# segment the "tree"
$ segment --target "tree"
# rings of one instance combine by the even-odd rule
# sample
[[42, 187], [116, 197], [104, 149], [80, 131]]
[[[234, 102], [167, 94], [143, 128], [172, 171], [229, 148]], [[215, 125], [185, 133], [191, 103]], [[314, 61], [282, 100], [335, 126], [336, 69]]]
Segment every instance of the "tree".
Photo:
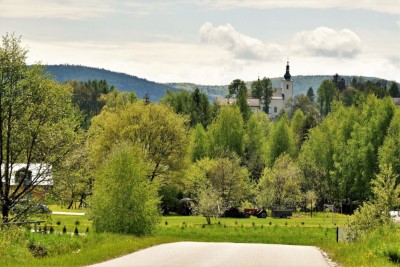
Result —
[[[397, 108], [394, 115], [392, 119], [386, 135], [382, 146], [380, 146], [378, 154], [379, 165], [388, 165], [392, 166], [393, 172], [396, 174], [400, 175], [400, 110]], [[400, 183], [400, 179], [396, 182]]]
[[209, 152], [209, 148], [208, 143], [207, 134], [202, 125], [203, 124], [198, 124], [195, 128], [191, 130], [191, 135], [190, 133], [191, 139], [191, 146], [190, 144], [191, 150], [191, 158], [193, 162], [194, 162], [207, 156], [208, 156]]
[[396, 97], [400, 97], [400, 90], [398, 85], [397, 82], [395, 82], [393, 81], [390, 86], [388, 92], [390, 96], [396, 98]]
[[309, 101], [314, 102], [315, 96], [312, 86], [311, 88], [310, 86], [307, 92], [307, 97], [311, 100]]
[[229, 95], [230, 98], [233, 95], [239, 95], [240, 92], [244, 92], [246, 96], [247, 94], [247, 88], [245, 82], [239, 79], [234, 79], [228, 87]]
[[212, 162], [212, 166], [206, 176], [207, 176], [213, 189], [218, 193], [222, 200], [224, 206], [239, 206], [242, 201], [248, 198], [251, 194], [251, 187], [248, 170], [244, 167], [240, 167], [240, 159], [236, 155], [228, 153], [228, 154], [222, 157], [216, 159]]
[[243, 120], [239, 108], [236, 106], [223, 106], [220, 110], [219, 114], [213, 122], [209, 127], [208, 134], [208, 138], [210, 145], [210, 157], [216, 157], [221, 153], [227, 151], [231, 151], [236, 153], [237, 155], [242, 156], [244, 155], [245, 136]]
[[83, 82], [74, 80], [67, 83], [73, 88], [73, 104], [78, 106], [84, 117], [82, 124], [82, 127], [87, 130], [89, 127], [91, 118], [99, 114], [101, 110], [105, 104], [104, 98], [101, 97], [107, 94], [116, 89], [112, 86], [108, 85], [106, 80], [96, 80]]
[[346, 87], [346, 83], [344, 78], [340, 76], [337, 73], [333, 76], [332, 81], [333, 83], [336, 87], [340, 93], [344, 91]]
[[190, 116], [190, 126], [193, 127], [200, 123], [201, 123], [205, 129], [212, 120], [212, 108], [206, 95], [197, 88], [190, 94], [190, 93], [186, 91], [175, 93], [168, 91], [167, 92], [163, 99], [161, 99], [161, 103], [170, 106], [176, 113]]
[[108, 156], [99, 167], [96, 172], [93, 193], [90, 208], [90, 215], [93, 221], [93, 227], [98, 232], [108, 232], [139, 235], [150, 234], [154, 229], [160, 220], [158, 205], [160, 201], [157, 195], [157, 191], [158, 187], [156, 183], [151, 183], [147, 178], [147, 165], [141, 149], [131, 144], [122, 143], [118, 145], [115, 145]]
[[363, 203], [354, 213], [354, 215], [350, 220], [348, 224], [348, 238], [350, 241], [354, 241], [367, 232], [379, 226], [392, 223], [393, 221], [390, 216], [389, 211], [400, 204], [400, 184], [396, 184], [396, 179], [397, 175], [392, 172], [391, 166], [385, 165], [380, 166], [381, 171], [371, 183], [374, 196], [372, 200]]
[[276, 161], [272, 169], [268, 167], [264, 169], [263, 175], [258, 185], [259, 196], [258, 201], [262, 206], [269, 207], [283, 208], [296, 207], [300, 202], [302, 197], [301, 196], [300, 186], [301, 174], [300, 170], [297, 166], [287, 154], [282, 154]]
[[263, 122], [268, 120], [267, 114], [259, 112], [252, 115], [247, 123], [246, 132], [247, 137], [247, 141], [245, 147], [245, 163], [250, 173], [251, 178], [253, 181], [257, 181], [260, 179], [263, 169], [265, 168], [266, 162], [265, 154], [266, 154], [266, 140], [267, 134], [264, 132], [268, 129], [263, 129]]
[[263, 111], [266, 113], [270, 112], [269, 111], [269, 107], [273, 93], [272, 84], [271, 80], [265, 77], [261, 80], [257, 79], [259, 80], [253, 82], [251, 85], [251, 93], [252, 97], [259, 99], [263, 104]]
[[331, 107], [332, 103], [334, 100], [338, 100], [338, 92], [336, 87], [332, 81], [328, 80], [324, 80], [321, 84], [318, 90], [318, 102], [320, 107], [320, 111], [321, 115], [325, 116], [331, 111]]
[[235, 104], [236, 105], [238, 106], [241, 112], [243, 119], [244, 123], [245, 121], [246, 123], [252, 114], [250, 107], [247, 102], [247, 95], [245, 91], [244, 90], [240, 90], [238, 95], [237, 98], [237, 100]]
[[[43, 67], [37, 65], [27, 66], [25, 62], [27, 50], [21, 47], [21, 40], [13, 35], [5, 35], [2, 39], [2, 45], [0, 49], [0, 175], [0, 204], [2, 211], [2, 218], [3, 222], [19, 220], [23, 216], [29, 215], [32, 211], [32, 206], [24, 210], [24, 214], [18, 213], [10, 217], [10, 210], [22, 200], [26, 198], [36, 190], [41, 183], [47, 181], [51, 166], [60, 162], [73, 146], [76, 138], [76, 130], [80, 124], [80, 118], [72, 105], [72, 91], [69, 86], [58, 84], [46, 76]], [[24, 164], [21, 178], [14, 181], [14, 174], [18, 169], [19, 164]], [[36, 163], [36, 174], [30, 171], [34, 167]]]
[[79, 208], [82, 208], [85, 203], [86, 205], [86, 199], [91, 193], [91, 189], [93, 178], [90, 169], [91, 169], [87, 144], [85, 144], [85, 139], [82, 133], [82, 136], [79, 141], [62, 162], [54, 166], [54, 178], [53, 176], [54, 184], [53, 191], [55, 198], [61, 202], [61, 205], [66, 205], [69, 210], [77, 200], [79, 203]]
[[90, 145], [91, 155], [95, 168], [105, 159], [115, 145], [122, 142], [128, 142], [132, 144], [141, 147], [151, 167], [148, 174], [149, 179], [153, 180], [161, 175], [165, 177], [172, 172], [184, 169], [186, 164], [189, 144], [187, 119], [181, 115], [175, 114], [169, 107], [152, 103], [147, 105], [140, 101], [133, 103], [128, 103], [124, 106], [118, 107], [114, 110], [105, 109], [97, 116], [93, 118], [89, 133], [91, 140]]
[[218, 218], [220, 211], [223, 210], [222, 202], [220, 198], [218, 193], [215, 190], [211, 189], [205, 189], [201, 191], [200, 190], [199, 196], [197, 200], [197, 209], [199, 213], [203, 215], [206, 219], [208, 225], [212, 224], [211, 223], [211, 218], [213, 217]]
[[268, 166], [272, 167], [276, 159], [281, 155], [285, 153], [291, 155], [293, 154], [294, 150], [294, 143], [293, 134], [288, 124], [288, 119], [286, 115], [280, 118], [278, 122], [275, 123], [272, 129], [268, 143], [268, 158], [267, 160]]

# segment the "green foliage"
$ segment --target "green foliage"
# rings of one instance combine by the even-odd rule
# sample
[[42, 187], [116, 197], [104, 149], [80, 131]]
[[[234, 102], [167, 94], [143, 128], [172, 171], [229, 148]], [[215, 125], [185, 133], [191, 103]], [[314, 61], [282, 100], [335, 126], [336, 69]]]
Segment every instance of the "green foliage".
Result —
[[227, 151], [235, 152], [237, 155], [242, 156], [244, 155], [245, 136], [243, 120], [239, 108], [235, 106], [223, 106], [220, 110], [219, 114], [213, 122], [209, 127], [208, 132], [208, 138], [210, 145], [210, 156], [215, 157], [221, 153]]
[[109, 93], [113, 90], [113, 86], [109, 86], [106, 80], [98, 80], [83, 82], [79, 82], [75, 80], [67, 83], [73, 88], [73, 96], [72, 103], [78, 107], [84, 116], [82, 123], [83, 128], [88, 129], [89, 127], [91, 118], [99, 114], [105, 103], [100, 98], [101, 95], [104, 95]]
[[379, 226], [393, 223], [389, 213], [390, 210], [400, 205], [400, 184], [396, 184], [396, 179], [398, 175], [393, 174], [391, 166], [381, 166], [381, 171], [372, 182], [372, 189], [374, 197], [373, 197], [372, 201], [366, 202], [355, 211], [353, 217], [349, 220], [347, 233], [349, 241], [353, 241], [359, 238], [367, 232], [378, 227]]
[[273, 126], [268, 142], [268, 166], [273, 166], [274, 162], [279, 156], [285, 153], [292, 155], [295, 150], [293, 135], [292, 131], [288, 124], [288, 119], [285, 113]]
[[[382, 146], [379, 149], [379, 155], [378, 157], [380, 165], [391, 165], [394, 173], [400, 174], [400, 109], [397, 108], [391, 122]], [[396, 182], [400, 184], [400, 179]]]
[[211, 223], [211, 218], [213, 217], [218, 218], [218, 217], [220, 213], [223, 208], [222, 201], [219, 194], [214, 190], [212, 189], [204, 189], [199, 192], [199, 193], [197, 201], [197, 212], [201, 214], [205, 217], [208, 224], [209, 226]]
[[237, 96], [237, 100], [235, 103], [239, 108], [244, 122], [247, 122], [250, 117], [252, 114], [250, 107], [247, 102], [247, 94], [245, 90], [240, 90], [238, 95]]
[[315, 96], [314, 92], [312, 87], [310, 87], [307, 91], [307, 97], [309, 98], [311, 102], [314, 102]]
[[253, 98], [256, 98], [260, 100], [264, 105], [264, 112], [269, 112], [269, 104], [270, 104], [273, 93], [272, 84], [271, 80], [268, 78], [264, 77], [262, 80], [258, 80], [251, 83], [251, 94]]
[[208, 156], [209, 152], [209, 146], [206, 132], [201, 124], [197, 124], [195, 128], [191, 130], [191, 135], [190, 133], [191, 141], [191, 146], [190, 144], [191, 152], [191, 158], [193, 162], [194, 162], [207, 156]]
[[182, 91], [170, 85], [153, 82], [131, 75], [110, 71], [108, 70], [90, 67], [74, 65], [46, 65], [46, 72], [50, 73], [59, 83], [74, 80], [81, 82], [106, 80], [109, 85], [122, 91], [127, 92], [134, 92], [139, 98], [143, 98], [147, 93], [149, 96], [151, 101], [158, 101], [165, 95], [168, 90], [175, 92], [179, 92]]
[[245, 147], [245, 164], [249, 171], [252, 180], [258, 181], [265, 166], [266, 158], [265, 160], [266, 151], [267, 133], [269, 125], [268, 118], [265, 113], [258, 112], [252, 115], [247, 123], [246, 127], [246, 131], [247, 139]]
[[320, 114], [324, 116], [325, 116], [331, 111], [331, 107], [334, 100], [338, 100], [338, 90], [334, 83], [330, 80], [324, 80], [318, 89], [318, 101], [320, 108]]
[[161, 103], [170, 106], [176, 113], [181, 114], [188, 115], [190, 119], [190, 126], [195, 127], [199, 122], [205, 129], [211, 121], [212, 115], [212, 108], [206, 95], [200, 92], [201, 91], [197, 88], [191, 93], [185, 91], [177, 93], [173, 93], [172, 91], [167, 91], [167, 92], [163, 99], [161, 99]]
[[268, 167], [264, 169], [263, 175], [258, 184], [258, 192], [257, 201], [260, 206], [282, 208], [295, 208], [301, 201], [301, 193], [300, 189], [301, 173], [299, 168], [287, 154], [282, 154], [275, 162], [272, 169], [268, 168]]
[[89, 131], [91, 140], [90, 145], [91, 157], [96, 168], [107, 157], [114, 145], [123, 142], [127, 142], [141, 148], [146, 159], [150, 165], [148, 172], [149, 179], [153, 180], [157, 177], [161, 177], [168, 178], [171, 173], [179, 171], [185, 168], [187, 160], [187, 155], [189, 144], [189, 140], [187, 132], [187, 121], [185, 117], [175, 114], [168, 106], [153, 104], [144, 104], [141, 100], [134, 103], [129, 103], [123, 107], [119, 107], [114, 110], [105, 109], [97, 116], [92, 121], [92, 125]]
[[98, 232], [105, 232], [122, 233], [138, 235], [145, 235], [151, 233], [160, 219], [158, 209], [159, 199], [157, 196], [157, 184], [149, 182], [146, 176], [148, 167], [144, 159], [142, 152], [136, 147], [131, 145], [123, 144], [115, 146], [107, 158], [96, 173], [92, 199], [90, 208], [93, 221], [93, 228]]
[[[9, 167], [0, 169], [0, 206], [2, 210], [2, 221], [19, 220], [20, 215], [28, 215], [19, 213], [11, 218], [9, 216], [10, 209], [22, 199], [26, 198], [32, 193], [43, 178], [44, 172], [50, 166], [59, 163], [73, 146], [76, 139], [76, 131], [80, 124], [80, 118], [72, 104], [72, 92], [69, 86], [58, 84], [44, 75], [44, 67], [37, 65], [27, 66], [25, 61], [27, 52], [21, 45], [21, 41], [13, 35], [7, 35], [2, 38], [2, 43], [0, 47], [0, 150], [0, 165]], [[25, 177], [11, 187], [12, 169], [16, 168], [16, 163], [24, 163], [27, 170], [34, 163], [41, 165], [41, 171], [32, 177], [30, 183], [24, 182], [29, 172], [25, 172]]]

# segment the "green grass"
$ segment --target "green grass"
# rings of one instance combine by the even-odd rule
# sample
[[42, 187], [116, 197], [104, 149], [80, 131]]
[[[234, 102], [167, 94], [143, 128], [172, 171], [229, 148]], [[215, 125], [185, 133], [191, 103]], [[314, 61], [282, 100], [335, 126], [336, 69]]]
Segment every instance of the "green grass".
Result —
[[[320, 247], [331, 255], [334, 260], [339, 262], [344, 266], [398, 266], [388, 260], [391, 255], [395, 258], [400, 254], [400, 227], [379, 229], [367, 235], [364, 239], [352, 244], [336, 243], [336, 227], [345, 225], [348, 216], [336, 215], [333, 221], [331, 214], [318, 214], [313, 218], [300, 213], [299, 218], [285, 219], [260, 219], [253, 217], [246, 219], [222, 218], [212, 220], [212, 225], [206, 225], [206, 220], [200, 216], [169, 216], [163, 217], [153, 236], [147, 237], [135, 237], [127, 235], [109, 234], [101, 234], [91, 231], [87, 234], [78, 236], [58, 234], [46, 235], [31, 233], [25, 233], [25, 239], [18, 237], [18, 247], [7, 241], [3, 247], [6, 251], [10, 250], [12, 255], [20, 255], [17, 257], [0, 257], [0, 266], [81, 266], [103, 261], [158, 244], [181, 241], [198, 241], [287, 244], [298, 245], [314, 245]], [[60, 226], [55, 226], [57, 232], [65, 225], [72, 232], [75, 227], [75, 220], [79, 220], [78, 230], [83, 233], [87, 226], [91, 229], [91, 222], [84, 216], [53, 215], [52, 220], [46, 223], [55, 225], [57, 221], [61, 222]], [[41, 258], [34, 258], [27, 248], [29, 243], [46, 247], [48, 256]]]

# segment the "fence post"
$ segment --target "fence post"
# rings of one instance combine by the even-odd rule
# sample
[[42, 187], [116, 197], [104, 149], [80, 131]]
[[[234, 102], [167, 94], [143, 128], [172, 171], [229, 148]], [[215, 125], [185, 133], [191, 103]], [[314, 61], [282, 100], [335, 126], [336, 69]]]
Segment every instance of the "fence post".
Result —
[[339, 227], [336, 227], [336, 241], [338, 244], [339, 240]]

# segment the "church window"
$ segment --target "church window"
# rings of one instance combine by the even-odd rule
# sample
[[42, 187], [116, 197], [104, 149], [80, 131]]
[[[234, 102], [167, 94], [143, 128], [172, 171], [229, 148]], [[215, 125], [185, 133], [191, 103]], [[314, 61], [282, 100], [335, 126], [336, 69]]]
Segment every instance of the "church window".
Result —
[[276, 107], [274, 107], [274, 113], [277, 113], [278, 108]]
[[289, 85], [287, 83], [287, 89], [289, 89]]

